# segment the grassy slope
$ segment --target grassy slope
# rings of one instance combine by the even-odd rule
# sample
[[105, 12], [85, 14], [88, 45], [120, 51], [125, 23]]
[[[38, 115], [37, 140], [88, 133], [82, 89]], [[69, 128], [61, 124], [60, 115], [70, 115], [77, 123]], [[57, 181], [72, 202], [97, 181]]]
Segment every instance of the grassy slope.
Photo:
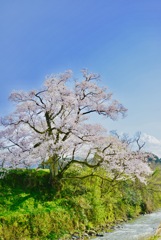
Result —
[[[86, 178], [82, 180], [76, 178], [72, 178], [62, 181], [62, 186], [61, 191], [56, 192], [49, 184], [49, 172], [44, 170], [13, 170], [7, 174], [5, 178], [0, 180], [0, 240], [19, 239], [58, 239], [59, 237], [75, 231], [81, 232], [93, 228], [104, 227], [129, 218], [135, 217], [141, 213], [152, 211], [161, 206], [161, 193], [154, 192], [154, 188], [159, 188], [160, 175], [160, 170], [154, 174], [153, 178], [148, 186], [144, 186], [138, 182], [134, 183], [129, 181], [117, 183], [118, 182], [103, 181], [99, 178]], [[90, 169], [81, 169], [76, 166], [68, 172], [66, 177], [83, 176], [90, 173]], [[102, 176], [105, 174], [102, 170], [98, 170], [102, 172]]]

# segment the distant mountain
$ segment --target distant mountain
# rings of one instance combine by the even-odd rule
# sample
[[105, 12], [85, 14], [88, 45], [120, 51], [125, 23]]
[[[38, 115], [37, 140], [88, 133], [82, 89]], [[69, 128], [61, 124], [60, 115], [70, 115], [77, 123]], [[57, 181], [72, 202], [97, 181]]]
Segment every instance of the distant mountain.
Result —
[[156, 154], [156, 158], [158, 155], [160, 159], [161, 157], [161, 140], [151, 135], [144, 133], [141, 135], [141, 139], [144, 143], [145, 142], [144, 150], [148, 152], [154, 153], [155, 156]]

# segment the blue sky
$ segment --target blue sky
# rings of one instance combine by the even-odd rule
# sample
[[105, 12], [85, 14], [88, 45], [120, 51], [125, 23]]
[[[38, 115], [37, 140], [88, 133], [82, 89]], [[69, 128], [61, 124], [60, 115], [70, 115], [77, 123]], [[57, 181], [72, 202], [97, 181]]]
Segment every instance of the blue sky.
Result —
[[109, 86], [110, 90], [114, 93], [114, 97], [124, 104], [128, 109], [128, 115], [124, 120], [120, 119], [115, 122], [103, 119], [99, 120], [108, 130], [116, 129], [120, 132], [126, 132], [130, 134], [140, 131], [148, 135], [153, 136], [153, 140], [157, 138], [160, 143], [157, 149], [161, 148], [161, 41], [161, 0], [64, 0], [9, 0], [7, 1], [1, 1], [0, 12], [0, 83], [0, 115], [8, 114], [12, 109], [11, 105], [8, 101], [8, 96], [13, 89], [22, 89], [26, 90], [38, 88], [42, 85], [45, 76], [49, 74], [62, 72], [68, 69], [72, 69], [74, 74], [78, 76], [82, 68], [88, 68], [90, 71], [98, 73], [102, 76], [102, 84]]

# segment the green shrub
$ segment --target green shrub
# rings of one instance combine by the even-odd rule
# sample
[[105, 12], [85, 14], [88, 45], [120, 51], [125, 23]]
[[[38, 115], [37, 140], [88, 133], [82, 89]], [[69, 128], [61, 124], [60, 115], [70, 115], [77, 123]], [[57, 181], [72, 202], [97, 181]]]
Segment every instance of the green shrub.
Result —
[[113, 224], [120, 221], [135, 217], [141, 213], [152, 211], [161, 206], [161, 193], [157, 191], [156, 182], [159, 187], [159, 177], [160, 171], [149, 179], [148, 185], [146, 186], [137, 181], [135, 182], [129, 181], [111, 181], [111, 179], [104, 180], [105, 173], [102, 169], [95, 171], [96, 175], [100, 174], [102, 178], [93, 176], [86, 178], [83, 176], [91, 174], [93, 170], [86, 168], [81, 168], [77, 166], [72, 166], [67, 172], [61, 183], [62, 189], [57, 192], [53, 189], [49, 183], [50, 174], [48, 170], [11, 170], [4, 178], [0, 180], [0, 235], [2, 240], [19, 239], [17, 240], [26, 239], [26, 240], [33, 239], [59, 239], [60, 236], [64, 236], [75, 231], [80, 232], [92, 228], [109, 224]]

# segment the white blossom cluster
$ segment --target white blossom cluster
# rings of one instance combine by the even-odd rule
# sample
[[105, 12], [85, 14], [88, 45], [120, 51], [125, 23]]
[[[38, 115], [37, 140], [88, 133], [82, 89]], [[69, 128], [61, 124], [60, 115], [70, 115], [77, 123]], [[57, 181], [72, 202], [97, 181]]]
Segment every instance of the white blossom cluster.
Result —
[[[29, 167], [42, 162], [47, 163], [63, 173], [72, 163], [84, 164], [90, 167], [97, 166], [101, 166], [107, 170], [107, 173], [118, 174], [118, 178], [129, 177], [136, 177], [145, 182], [145, 178], [151, 171], [146, 161], [147, 156], [139, 151], [132, 151], [127, 144], [114, 137], [107, 137], [104, 130], [100, 124], [90, 124], [89, 118], [93, 114], [97, 114], [116, 120], [120, 114], [124, 116], [127, 110], [124, 106], [114, 99], [111, 93], [105, 88], [98, 85], [99, 75], [89, 73], [84, 69], [82, 81], [72, 80], [72, 72], [68, 71], [63, 74], [49, 76], [45, 81], [43, 88], [38, 91], [34, 90], [28, 92], [20, 91], [15, 91], [11, 93], [10, 100], [15, 103], [16, 107], [15, 111], [5, 118], [1, 118], [0, 145], [0, 163], [2, 167]], [[78, 157], [82, 159], [78, 161]]]

